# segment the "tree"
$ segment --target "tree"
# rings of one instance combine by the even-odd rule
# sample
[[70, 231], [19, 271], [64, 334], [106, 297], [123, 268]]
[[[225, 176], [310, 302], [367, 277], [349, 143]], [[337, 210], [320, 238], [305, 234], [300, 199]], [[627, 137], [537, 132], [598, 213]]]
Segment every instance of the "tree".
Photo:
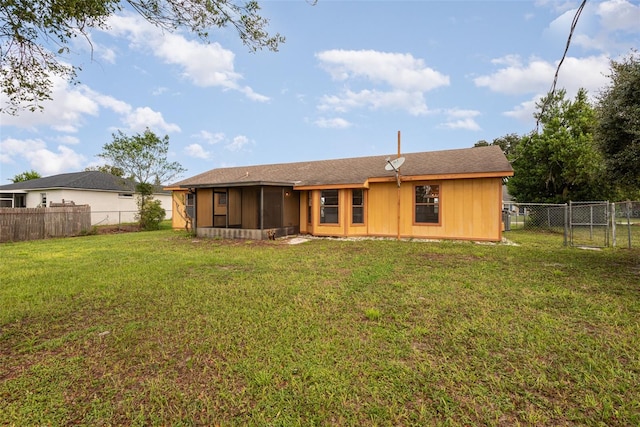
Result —
[[523, 202], [558, 203], [573, 200], [601, 200], [609, 194], [610, 188], [603, 176], [604, 164], [602, 157], [593, 140], [593, 131], [595, 127], [595, 110], [589, 103], [585, 89], [580, 89], [573, 101], [565, 100], [566, 91], [562, 90], [549, 94], [537, 104], [538, 111], [534, 116], [542, 126], [542, 132], [529, 134], [522, 139], [511, 154], [511, 159], [515, 174], [506, 182], [510, 193], [517, 200]]
[[117, 134], [112, 134], [113, 142], [103, 145], [103, 152], [99, 156], [109, 161], [112, 167], [120, 170], [136, 182], [136, 190], [139, 194], [139, 200], [138, 204], [139, 210], [138, 216], [143, 230], [146, 223], [145, 219], [149, 217], [147, 210], [154, 210], [152, 195], [155, 187], [171, 180], [186, 171], [178, 162], [168, 162], [167, 157], [169, 146], [169, 138], [166, 134], [162, 140], [148, 128], [142, 133], [129, 137], [119, 130]]
[[124, 177], [124, 172], [122, 169], [109, 165], [101, 165], [97, 166], [92, 166], [85, 168], [85, 171], [97, 171], [111, 174], [112, 175], [122, 178]]
[[635, 51], [620, 62], [611, 61], [611, 85], [606, 88], [599, 94], [597, 109], [598, 124], [596, 128], [596, 139], [603, 154], [609, 177], [618, 184], [627, 195], [637, 195], [640, 190], [640, 55]]
[[[94, 28], [107, 29], [108, 18], [125, 7], [120, 0], [0, 0], [0, 53], [2, 65], [0, 69], [0, 88], [7, 101], [0, 109], [9, 114], [15, 114], [24, 109], [33, 111], [42, 108], [41, 101], [51, 99], [52, 76], [58, 76], [74, 82], [78, 68], [61, 61], [61, 55], [69, 52], [72, 41], [77, 37], [84, 37], [89, 41], [90, 30]], [[279, 44], [284, 42], [284, 38], [278, 34], [271, 36], [265, 31], [269, 21], [259, 15], [260, 7], [256, 0], [126, 0], [127, 4], [151, 23], [167, 31], [172, 31], [184, 27], [207, 42], [210, 28], [234, 26], [243, 43], [252, 51], [266, 48], [277, 52]]]
[[474, 147], [486, 146], [495, 145], [500, 146], [504, 154], [509, 157], [516, 148], [522, 139], [523, 138], [515, 133], [512, 133], [495, 139], [490, 143], [485, 140], [481, 140], [474, 144]]
[[33, 170], [30, 170], [16, 175], [11, 179], [9, 180], [15, 183], [22, 182], [35, 179], [41, 178], [41, 175], [37, 172]]

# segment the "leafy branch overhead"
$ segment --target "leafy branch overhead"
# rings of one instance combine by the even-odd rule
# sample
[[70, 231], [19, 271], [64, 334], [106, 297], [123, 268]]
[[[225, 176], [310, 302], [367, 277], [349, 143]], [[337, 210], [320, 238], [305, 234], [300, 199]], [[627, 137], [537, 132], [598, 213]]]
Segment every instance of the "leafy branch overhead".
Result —
[[271, 35], [267, 32], [268, 20], [260, 16], [260, 7], [257, 1], [227, 0], [127, 0], [124, 4], [119, 0], [0, 0], [0, 57], [3, 65], [0, 69], [0, 90], [4, 99], [0, 111], [15, 115], [24, 109], [34, 111], [42, 108], [42, 102], [52, 98], [53, 78], [75, 81], [79, 68], [64, 61], [61, 55], [69, 52], [69, 46], [75, 37], [85, 37], [89, 43], [89, 33], [92, 28], [108, 29], [108, 17], [128, 7], [132, 8], [149, 22], [167, 31], [173, 31], [184, 27], [207, 42], [210, 36], [209, 31], [216, 28], [234, 27], [242, 41], [251, 51], [265, 49], [276, 51], [285, 38], [279, 34]]

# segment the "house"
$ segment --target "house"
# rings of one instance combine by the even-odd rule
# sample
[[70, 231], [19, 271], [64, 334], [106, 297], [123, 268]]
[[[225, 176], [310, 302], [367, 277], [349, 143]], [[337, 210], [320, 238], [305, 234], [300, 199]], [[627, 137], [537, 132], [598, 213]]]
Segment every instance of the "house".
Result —
[[[54, 205], [91, 205], [91, 225], [98, 225], [116, 224], [130, 222], [134, 222], [138, 209], [134, 182], [106, 173], [98, 171], [84, 171], [73, 173], [67, 173], [0, 186], [0, 207], [9, 208], [24, 208], [47, 207]], [[171, 193], [160, 188], [152, 196], [161, 202], [163, 207], [167, 213], [167, 219], [171, 219], [172, 213]]]
[[378, 156], [214, 169], [181, 181], [165, 188], [172, 191], [174, 207], [173, 228], [191, 226], [199, 237], [231, 237], [263, 239], [273, 236], [304, 234], [316, 236], [375, 236], [401, 238], [456, 239], [500, 241], [502, 231], [502, 192], [503, 178], [513, 175], [513, 169], [498, 145], [463, 149], [403, 154], [404, 162], [394, 161], [397, 171], [391, 166], [390, 156]]

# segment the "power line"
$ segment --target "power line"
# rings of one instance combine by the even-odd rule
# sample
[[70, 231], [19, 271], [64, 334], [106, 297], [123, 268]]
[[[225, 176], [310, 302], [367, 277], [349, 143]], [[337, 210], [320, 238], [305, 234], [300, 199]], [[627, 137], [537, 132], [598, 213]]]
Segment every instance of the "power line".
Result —
[[586, 4], [587, 0], [583, 0], [576, 12], [573, 18], [565, 48], [562, 57], [557, 66], [551, 88], [547, 95], [546, 100], [541, 107], [541, 110], [538, 118], [536, 121], [536, 125], [535, 130], [538, 134], [539, 127], [540, 117], [542, 117], [545, 110], [552, 97], [555, 93], [558, 78], [560, 69], [565, 59], [569, 49], [572, 37], [578, 22], [581, 14]]

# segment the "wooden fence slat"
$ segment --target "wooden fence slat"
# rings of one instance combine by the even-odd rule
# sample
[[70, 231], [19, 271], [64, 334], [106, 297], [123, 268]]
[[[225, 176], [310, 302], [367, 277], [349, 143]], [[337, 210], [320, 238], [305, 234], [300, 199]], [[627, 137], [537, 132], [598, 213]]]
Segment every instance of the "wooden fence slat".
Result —
[[0, 243], [15, 241], [35, 240], [53, 237], [63, 237], [76, 236], [88, 232], [91, 228], [91, 209], [89, 205], [77, 205], [73, 206], [40, 208], [0, 208]]

